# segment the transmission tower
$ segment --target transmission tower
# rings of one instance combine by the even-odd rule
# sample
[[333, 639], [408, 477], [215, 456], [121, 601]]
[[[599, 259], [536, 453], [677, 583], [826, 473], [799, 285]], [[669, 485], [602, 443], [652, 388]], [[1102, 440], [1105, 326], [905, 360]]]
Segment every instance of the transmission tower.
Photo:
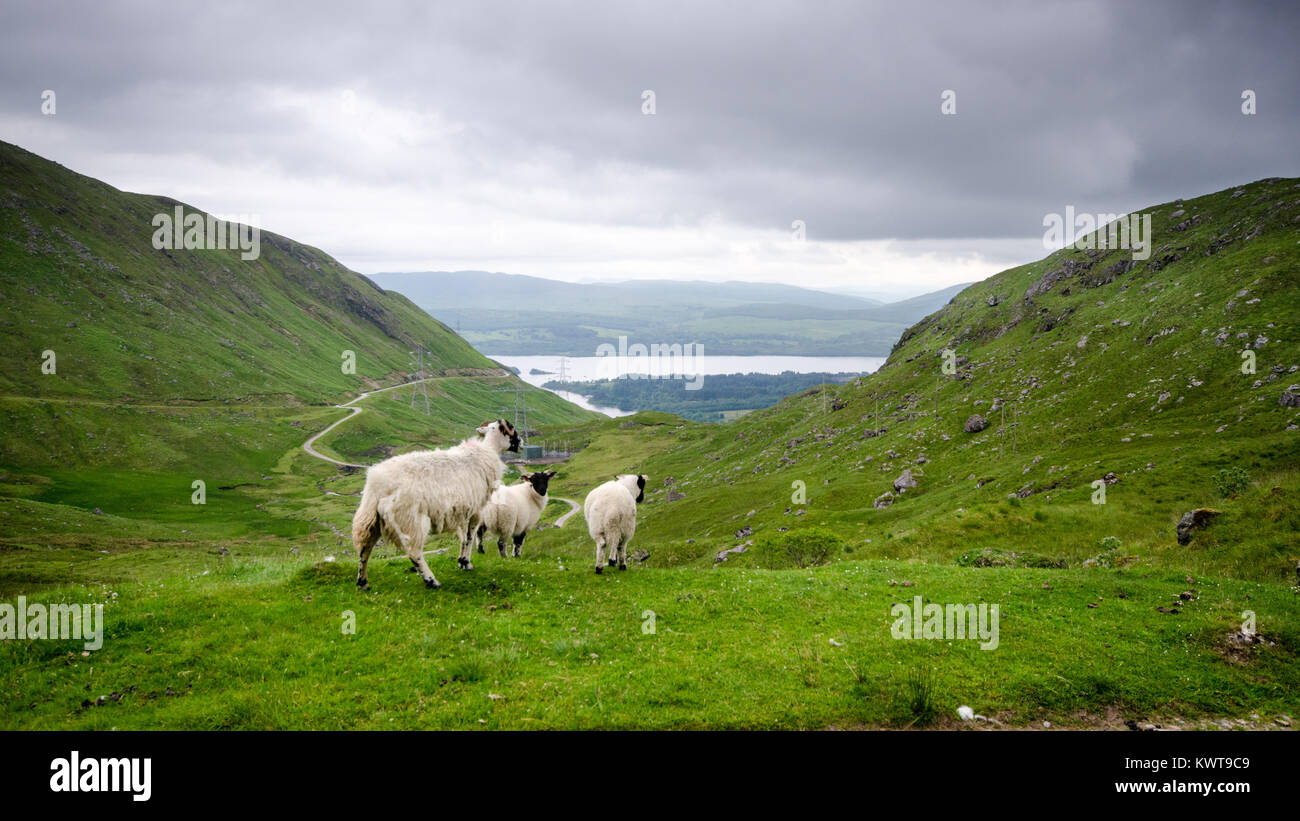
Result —
[[426, 415], [430, 415], [430, 403], [427, 391], [425, 359], [429, 352], [420, 345], [414, 350], [410, 352], [412, 359], [410, 364], [415, 370], [409, 375], [413, 381], [414, 379], [410, 403], [411, 408], [416, 407], [416, 397], [422, 395], [424, 400]]

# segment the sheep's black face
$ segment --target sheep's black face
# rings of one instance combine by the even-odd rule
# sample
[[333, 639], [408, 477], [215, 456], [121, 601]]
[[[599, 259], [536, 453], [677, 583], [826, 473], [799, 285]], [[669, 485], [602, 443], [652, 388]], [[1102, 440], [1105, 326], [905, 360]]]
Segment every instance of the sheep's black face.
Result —
[[635, 501], [639, 504], [643, 502], [644, 498], [644, 490], [647, 477], [644, 475], [639, 475], [637, 478], [638, 494]]
[[543, 496], [547, 495], [549, 480], [555, 475], [555, 471], [542, 471], [530, 475], [526, 478], [532, 486], [533, 490], [539, 495]]

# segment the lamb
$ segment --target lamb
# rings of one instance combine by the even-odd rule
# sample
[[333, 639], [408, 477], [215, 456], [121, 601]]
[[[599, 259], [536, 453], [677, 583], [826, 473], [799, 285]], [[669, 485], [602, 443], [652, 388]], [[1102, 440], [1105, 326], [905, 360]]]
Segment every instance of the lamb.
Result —
[[471, 525], [472, 538], [480, 553], [484, 552], [482, 541], [484, 534], [489, 531], [496, 535], [499, 554], [503, 557], [508, 557], [504, 539], [509, 538], [513, 540], [513, 557], [521, 557], [521, 550], [527, 531], [536, 528], [548, 500], [548, 482], [555, 474], [554, 469], [530, 474], [522, 474], [522, 481], [513, 485], [496, 489], [478, 515], [479, 525], [475, 531]]
[[513, 426], [504, 420], [484, 422], [476, 431], [478, 436], [446, 449], [408, 453], [393, 457], [368, 468], [362, 499], [353, 520], [352, 539], [360, 557], [357, 586], [368, 591], [367, 564], [372, 549], [381, 536], [404, 551], [429, 588], [441, 587], [423, 558], [423, 544], [430, 533], [456, 532], [460, 539], [459, 568], [472, 571], [467, 530], [503, 476], [505, 467], [499, 455], [502, 450], [518, 451], [520, 440]]
[[635, 531], [636, 523], [636, 505], [643, 501], [647, 475], [624, 474], [593, 489], [586, 497], [583, 509], [590, 536], [596, 543], [596, 556], [595, 573], [602, 573], [608, 546], [608, 566], [614, 566], [616, 562], [620, 570], [626, 570], [626, 548]]

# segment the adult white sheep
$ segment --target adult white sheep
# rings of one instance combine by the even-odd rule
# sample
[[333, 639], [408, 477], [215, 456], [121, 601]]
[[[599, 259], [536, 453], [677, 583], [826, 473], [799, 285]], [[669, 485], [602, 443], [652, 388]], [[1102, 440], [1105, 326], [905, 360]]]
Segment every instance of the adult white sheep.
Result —
[[490, 532], [496, 535], [499, 554], [503, 557], [508, 556], [504, 541], [508, 538], [513, 541], [513, 557], [520, 557], [523, 542], [528, 531], [535, 528], [548, 501], [548, 482], [555, 474], [554, 470], [521, 474], [522, 481], [513, 485], [496, 488], [478, 516], [479, 523], [476, 531], [471, 524], [472, 538], [480, 553], [484, 552], [482, 541], [484, 534]]
[[423, 558], [423, 546], [430, 533], [456, 532], [460, 540], [459, 568], [472, 571], [467, 530], [495, 487], [499, 487], [505, 468], [499, 454], [503, 450], [518, 451], [519, 437], [512, 425], [503, 420], [485, 422], [477, 430], [477, 436], [448, 449], [413, 452], [396, 456], [368, 468], [361, 503], [353, 519], [352, 541], [359, 554], [358, 587], [368, 591], [367, 564], [372, 549], [381, 536], [404, 551], [429, 588], [441, 587]]
[[636, 505], [644, 500], [644, 489], [647, 479], [646, 475], [623, 474], [598, 486], [589, 493], [585, 499], [583, 509], [590, 536], [596, 543], [596, 557], [595, 572], [601, 574], [606, 563], [606, 551], [608, 547], [608, 566], [614, 566], [616, 562], [620, 570], [626, 569], [626, 549], [636, 529]]

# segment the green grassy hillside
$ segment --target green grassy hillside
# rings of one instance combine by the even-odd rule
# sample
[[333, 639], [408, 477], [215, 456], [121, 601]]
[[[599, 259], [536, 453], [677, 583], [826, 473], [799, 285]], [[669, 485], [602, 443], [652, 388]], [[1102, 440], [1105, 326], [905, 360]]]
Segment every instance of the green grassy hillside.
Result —
[[[495, 371], [494, 365], [401, 295], [383, 291], [318, 250], [263, 230], [257, 260], [243, 260], [238, 250], [155, 250], [153, 216], [172, 212], [179, 203], [166, 197], [125, 193], [6, 143], [0, 145], [0, 342], [8, 353], [0, 370], [0, 394], [48, 397], [80, 397], [204, 401], [254, 401], [263, 396], [317, 404], [400, 379], [412, 369], [409, 352], [419, 343], [432, 353], [428, 367], [437, 374]], [[46, 375], [41, 368], [46, 349], [56, 353], [56, 374]], [[344, 351], [355, 353], [355, 375], [343, 372]]]
[[[582, 448], [552, 482], [548, 526], [614, 472], [646, 471], [650, 480], [627, 572], [592, 573], [594, 550], [580, 515], [530, 534], [520, 560], [487, 551], [469, 573], [455, 570], [454, 538], [432, 538], [428, 560], [445, 587], [433, 592], [382, 542], [370, 561], [371, 593], [356, 590], [348, 535], [364, 476], [309, 456], [301, 443], [346, 412], [306, 401], [334, 402], [364, 386], [312, 363], [253, 369], [293, 346], [244, 316], [218, 287], [207, 294], [231, 310], [195, 307], [169, 327], [159, 304], [140, 317], [113, 306], [117, 273], [52, 242], [32, 251], [14, 244], [22, 218], [70, 221], [64, 229], [95, 258], [156, 262], [81, 203], [101, 196], [121, 231], [149, 210], [86, 180], [87, 191], [50, 195], [28, 174], [22, 196], [5, 189], [4, 299], [23, 305], [3, 313], [14, 349], [0, 402], [0, 599], [104, 604], [104, 645], [92, 651], [77, 640], [0, 641], [0, 728], [822, 728], [956, 726], [960, 704], [1012, 727], [1289, 727], [1300, 709], [1300, 432], [1295, 407], [1278, 402], [1299, 381], [1297, 180], [1274, 180], [1151, 209], [1156, 230], [1152, 259], [1130, 266], [1124, 253], [1091, 254], [1073, 248], [969, 288], [910, 330], [878, 374], [845, 385], [821, 385], [726, 425], [694, 423], [663, 412], [598, 419], [552, 397], [529, 395], [529, 419], [544, 437]], [[508, 377], [451, 373], [428, 383], [432, 414], [411, 410], [409, 388], [375, 394], [317, 444], [357, 464], [461, 437], [492, 408], [514, 405]], [[376, 341], [374, 379], [403, 369], [408, 342], [439, 327], [418, 318], [387, 333], [325, 292], [313, 299], [320, 322], [294, 314], [311, 289], [270, 269], [257, 283], [291, 332], [321, 356], [359, 333]], [[1000, 645], [984, 652], [972, 641], [906, 641], [891, 637], [891, 607], [916, 597], [935, 603], [996, 603], [1001, 609]], [[114, 364], [94, 373], [72, 351], [67, 383], [39, 375], [39, 350], [59, 330], [91, 332]], [[113, 346], [146, 339], [175, 358], [208, 323], [242, 346], [144, 364]], [[1173, 538], [1177, 517], [1195, 506], [1222, 512], [1184, 546]], [[447, 367], [480, 367], [464, 343], [447, 334], [440, 356]], [[75, 327], [29, 323], [32, 312], [90, 311]], [[872, 504], [909, 467], [918, 484], [881, 509]], [[1258, 617], [1258, 642], [1234, 638], [1249, 611]], [[23, 267], [81, 285], [62, 295]], [[228, 369], [239, 396], [204, 386]], [[366, 295], [397, 315], [415, 311], [400, 300]], [[1092, 504], [1093, 482], [1111, 474], [1104, 504]], [[944, 374], [940, 351], [954, 349], [956, 373]], [[343, 294], [365, 282], [338, 269]], [[206, 504], [193, 504], [192, 481], [207, 485]], [[1257, 373], [1242, 374], [1247, 342]], [[991, 426], [966, 433], [974, 413]]]
[[[765, 564], [764, 540], [780, 542], [783, 533], [815, 525], [831, 526], [844, 540], [841, 558], [881, 557], [933, 562], [1017, 563], [1012, 554], [1031, 553], [1075, 567], [1101, 552], [1100, 542], [1112, 535], [1139, 561], [1274, 582], [1294, 581], [1300, 545], [1300, 409], [1280, 403], [1285, 390], [1300, 378], [1300, 183], [1278, 178], [1145, 210], [1153, 217], [1154, 249], [1148, 261], [1134, 261], [1130, 252], [1066, 249], [973, 286], [905, 333], [881, 371], [849, 385], [824, 385], [724, 426], [684, 426], [667, 433], [660, 452], [617, 465], [653, 475], [638, 541], [658, 544], [657, 562], [708, 567], [717, 551], [753, 540], [756, 550], [725, 565]], [[1205, 505], [1223, 512], [1185, 547], [1175, 541], [1175, 523], [1184, 512]], [[1226, 497], [1214, 487], [1218, 471], [1244, 469], [1250, 484]], [[919, 483], [879, 510], [873, 504], [907, 468]], [[1094, 482], [1114, 473], [1103, 504], [1093, 504]], [[963, 431], [973, 414], [983, 414], [989, 426], [976, 434]], [[956, 373], [942, 372], [944, 349], [954, 350]], [[1255, 359], [1255, 373], [1242, 373], [1247, 348]], [[806, 503], [795, 499], [798, 481], [806, 488]]]

